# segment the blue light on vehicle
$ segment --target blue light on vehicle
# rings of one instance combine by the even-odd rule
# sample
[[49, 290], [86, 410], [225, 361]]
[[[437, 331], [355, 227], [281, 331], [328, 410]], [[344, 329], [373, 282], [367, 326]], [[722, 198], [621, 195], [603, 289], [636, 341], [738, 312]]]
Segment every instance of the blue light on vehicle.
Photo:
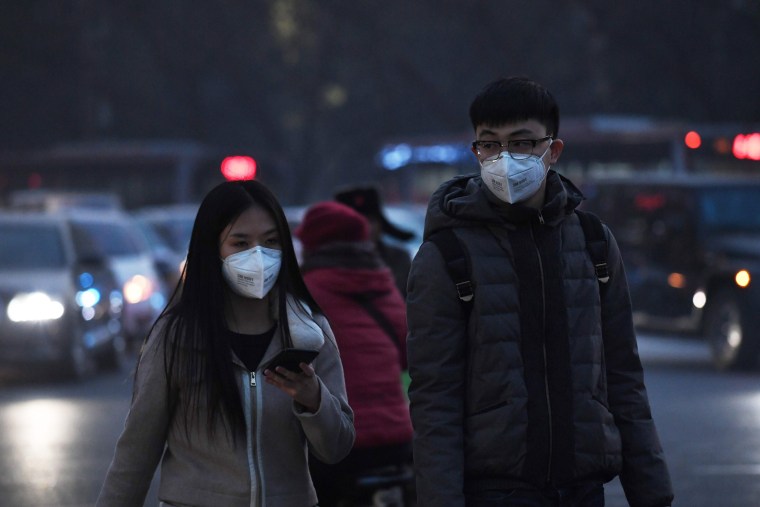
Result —
[[89, 273], [88, 272], [84, 272], [80, 274], [79, 279], [79, 283], [81, 288], [85, 289], [90, 288], [93, 284], [94, 280], [93, 276]]
[[97, 345], [97, 338], [93, 333], [89, 332], [85, 334], [84, 339], [84, 344], [86, 348], [90, 349]]
[[156, 292], [151, 296], [150, 301], [152, 308], [159, 310], [163, 309], [166, 303], [166, 298], [160, 292]]
[[79, 306], [85, 308], [90, 308], [95, 306], [101, 299], [101, 294], [96, 288], [92, 287], [82, 291], [79, 291], [76, 295], [76, 301]]
[[115, 335], [119, 333], [121, 331], [122, 325], [121, 327], [121, 322], [117, 319], [112, 319], [108, 321], [107, 327], [110, 332]]
[[399, 144], [382, 150], [380, 154], [381, 162], [384, 167], [389, 170], [396, 170], [410, 163], [412, 155], [412, 148], [407, 144]]
[[83, 320], [88, 321], [89, 321], [95, 318], [96, 314], [95, 308], [91, 307], [87, 306], [89, 307], [83, 307], [81, 311], [81, 313]]
[[391, 145], [382, 149], [378, 155], [379, 162], [386, 170], [397, 170], [405, 166], [416, 163], [427, 164], [443, 164], [447, 165], [460, 163], [469, 160], [474, 160], [470, 151], [464, 143], [445, 143], [417, 146], [404, 143], [403, 144]]
[[117, 290], [115, 290], [110, 293], [109, 297], [109, 301], [112, 313], [117, 314], [122, 312], [123, 306], [123, 296], [121, 292]]
[[416, 161], [424, 163], [441, 163], [448, 164], [455, 163], [459, 158], [459, 150], [450, 145], [434, 145], [430, 146], [425, 146], [415, 149], [415, 157]]

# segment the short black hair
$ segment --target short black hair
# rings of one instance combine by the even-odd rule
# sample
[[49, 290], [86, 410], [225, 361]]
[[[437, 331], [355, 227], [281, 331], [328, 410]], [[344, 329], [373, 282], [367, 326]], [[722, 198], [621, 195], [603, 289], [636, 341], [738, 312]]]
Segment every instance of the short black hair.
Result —
[[559, 128], [559, 107], [552, 94], [542, 85], [526, 77], [518, 77], [500, 78], [486, 85], [476, 96], [470, 106], [469, 115], [474, 130], [480, 125], [495, 127], [509, 123], [534, 119], [546, 127], [548, 135], [557, 136]]

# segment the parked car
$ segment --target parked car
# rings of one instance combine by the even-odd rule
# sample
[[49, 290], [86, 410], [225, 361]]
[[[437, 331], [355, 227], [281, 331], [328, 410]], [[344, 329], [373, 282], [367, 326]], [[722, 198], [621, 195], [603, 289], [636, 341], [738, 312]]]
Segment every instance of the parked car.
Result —
[[134, 212], [134, 216], [138, 221], [151, 227], [164, 241], [172, 250], [185, 257], [187, 252], [194, 222], [198, 209], [198, 205], [192, 204], [178, 204], [174, 205], [154, 206], [142, 208]]
[[91, 375], [98, 365], [105, 367], [124, 367], [126, 350], [122, 327], [122, 294], [103, 257], [93, 252], [84, 255], [79, 252], [68, 222], [59, 216], [36, 213], [17, 213], [1, 212], [0, 217], [0, 349], [0, 365], [3, 370], [28, 371], [30, 366], [42, 367], [55, 374], [79, 379]]
[[67, 209], [80, 208], [119, 210], [123, 209], [121, 199], [117, 194], [109, 192], [67, 191], [36, 189], [18, 190], [11, 192], [8, 201], [9, 207], [15, 210], [49, 212], [56, 212]]
[[619, 244], [627, 271], [636, 325], [644, 329], [698, 333], [710, 343], [714, 364], [721, 369], [744, 369], [757, 367], [760, 353], [760, 179], [738, 179], [691, 175], [674, 177], [636, 175], [631, 178], [595, 179], [584, 184], [584, 193], [588, 198], [583, 204], [583, 209], [597, 213], [612, 229]]
[[159, 273], [170, 293], [174, 290], [181, 276], [198, 207], [197, 205], [167, 205], [165, 206], [154, 206], [143, 208], [134, 212], [133, 215], [147, 239], [154, 256]]
[[174, 250], [168, 243], [164, 237], [159, 234], [152, 224], [138, 218], [136, 221], [138, 228], [143, 235], [149, 247], [157, 271], [162, 280], [162, 285], [165, 291], [166, 299], [170, 298], [178, 283], [181, 278], [186, 256]]
[[141, 343], [166, 303], [166, 291], [154, 261], [149, 245], [132, 217], [124, 212], [100, 210], [71, 209], [61, 213], [69, 222], [80, 257], [105, 257], [107, 265], [122, 291], [124, 300], [123, 315], [124, 333], [130, 347]]

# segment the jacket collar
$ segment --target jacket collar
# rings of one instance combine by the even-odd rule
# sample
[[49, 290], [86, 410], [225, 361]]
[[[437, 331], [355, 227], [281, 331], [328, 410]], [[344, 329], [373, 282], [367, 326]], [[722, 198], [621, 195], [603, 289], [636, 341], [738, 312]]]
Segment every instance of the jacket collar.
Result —
[[567, 214], [571, 213], [583, 198], [581, 193], [569, 180], [553, 170], [549, 170], [546, 179], [544, 206], [539, 210], [519, 203], [509, 204], [499, 200], [484, 186], [481, 187], [486, 194], [496, 214], [506, 221], [514, 223], [524, 223], [534, 219], [540, 215], [544, 223], [551, 225], [556, 225], [562, 221]]

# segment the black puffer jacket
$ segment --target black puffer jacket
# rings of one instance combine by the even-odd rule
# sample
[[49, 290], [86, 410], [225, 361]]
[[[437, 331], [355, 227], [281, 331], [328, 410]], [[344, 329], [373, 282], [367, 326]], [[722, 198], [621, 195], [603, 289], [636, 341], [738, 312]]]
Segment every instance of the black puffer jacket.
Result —
[[541, 211], [497, 202], [476, 176], [455, 178], [440, 188], [432, 197], [426, 220], [425, 237], [442, 228], [451, 228], [466, 246], [475, 293], [470, 318], [458, 298], [437, 246], [425, 241], [413, 262], [408, 287], [408, 357], [412, 381], [409, 392], [415, 435], [414, 453], [420, 506], [464, 506], [464, 491], [472, 490], [562, 486], [588, 480], [608, 481], [619, 474], [631, 506], [654, 507], [669, 506], [673, 496], [669, 476], [649, 406], [631, 318], [631, 307], [622, 262], [614, 237], [608, 232], [610, 280], [601, 292], [575, 210], [583, 196], [570, 182], [551, 170], [547, 178], [546, 203]]

